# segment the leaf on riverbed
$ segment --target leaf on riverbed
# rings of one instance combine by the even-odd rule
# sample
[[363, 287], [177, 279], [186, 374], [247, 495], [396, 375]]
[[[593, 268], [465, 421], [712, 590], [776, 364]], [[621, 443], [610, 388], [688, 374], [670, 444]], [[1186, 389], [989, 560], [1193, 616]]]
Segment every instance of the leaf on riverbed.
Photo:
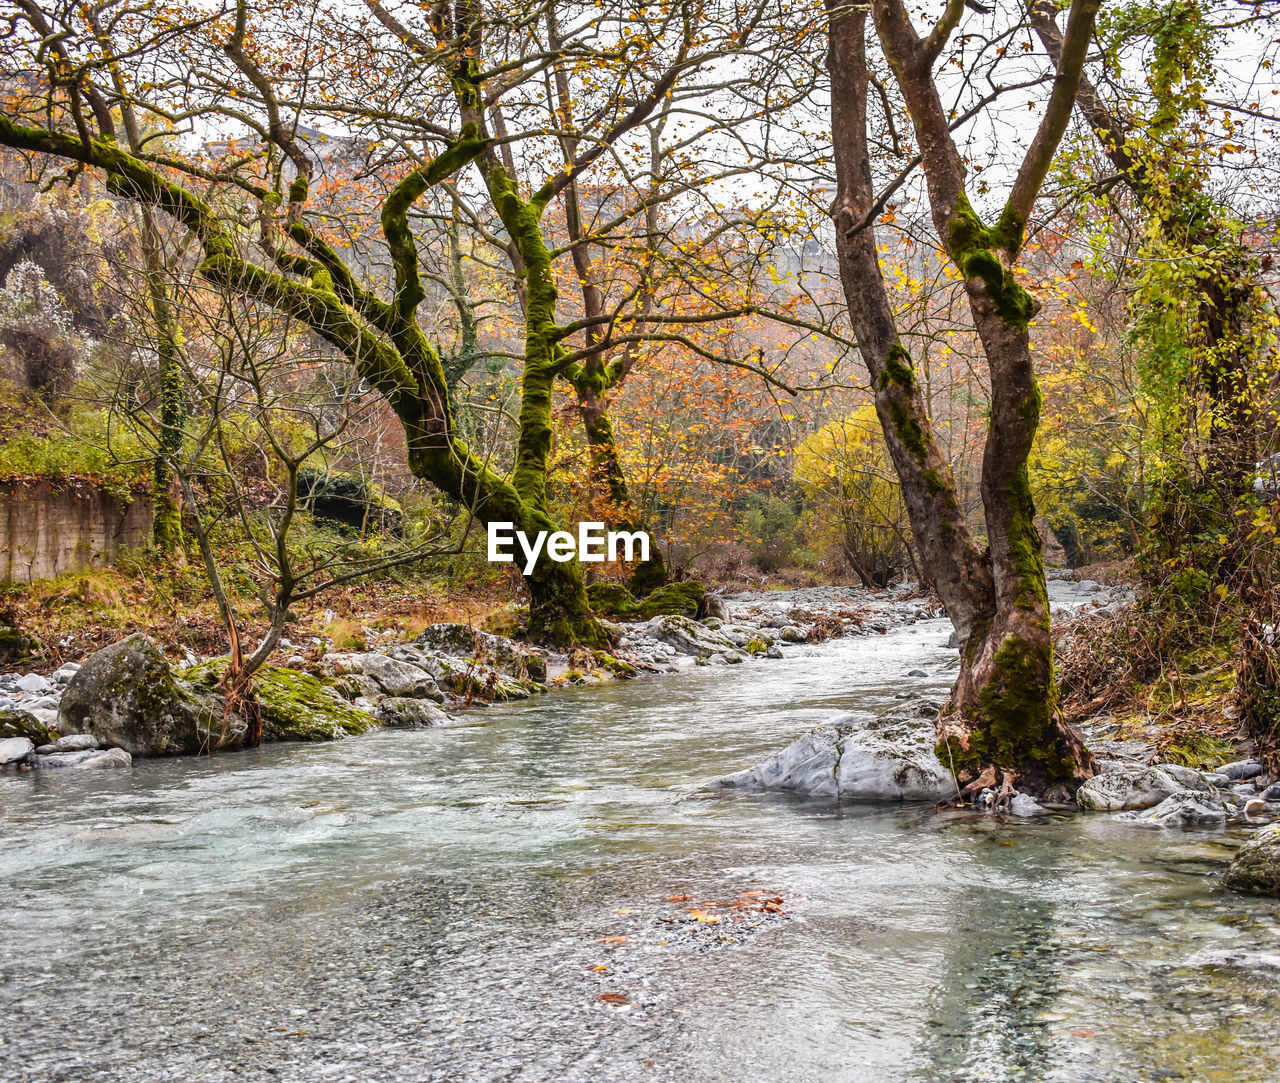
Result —
[[622, 944], [628, 942], [628, 937], [624, 935], [618, 935], [616, 936], [609, 936], [600, 938], [604, 944]]
[[720, 918], [714, 915], [708, 913], [704, 910], [696, 907], [689, 910], [690, 917], [695, 921], [710, 924], [719, 923]]
[[601, 1002], [613, 1004], [624, 1004], [629, 1003], [629, 996], [619, 993], [606, 993], [600, 995], [596, 998], [597, 1002]]
[[687, 894], [681, 894], [667, 897], [666, 902], [682, 902], [687, 901], [692, 897]]
[[629, 915], [634, 911], [630, 908], [623, 908], [614, 911], [613, 913], [619, 915]]

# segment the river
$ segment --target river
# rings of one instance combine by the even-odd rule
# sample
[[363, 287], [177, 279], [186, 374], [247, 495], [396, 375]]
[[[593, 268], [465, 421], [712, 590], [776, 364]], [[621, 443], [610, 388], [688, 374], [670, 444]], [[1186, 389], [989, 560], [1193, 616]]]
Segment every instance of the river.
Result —
[[[203, 759], [140, 761], [129, 771], [41, 772], [0, 778], [0, 1073], [7, 1080], [939, 1080], [1265, 1080], [1280, 1067], [1280, 970], [1207, 963], [1216, 953], [1280, 951], [1276, 902], [1223, 892], [1216, 877], [1243, 836], [1239, 831], [1153, 832], [1079, 814], [1016, 822], [908, 807], [857, 807], [771, 795], [700, 791], [688, 783], [750, 765], [840, 709], [886, 710], [911, 693], [942, 699], [954, 665], [944, 621], [927, 621], [886, 634], [791, 649], [787, 658], [560, 693], [517, 705], [475, 709], [456, 727], [381, 733], [327, 745], [279, 745]], [[712, 923], [663, 921], [704, 900], [732, 900], [751, 890], [782, 898], [783, 911]]]

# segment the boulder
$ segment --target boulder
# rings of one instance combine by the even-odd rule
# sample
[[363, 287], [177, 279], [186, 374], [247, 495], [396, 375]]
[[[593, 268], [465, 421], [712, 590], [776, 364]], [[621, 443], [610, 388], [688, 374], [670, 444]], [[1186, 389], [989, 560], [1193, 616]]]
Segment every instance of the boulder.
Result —
[[54, 685], [42, 675], [34, 673], [29, 673], [21, 676], [14, 683], [14, 687], [18, 690], [30, 694], [46, 693], [54, 690]]
[[1029, 795], [1021, 793], [1016, 793], [1009, 803], [1008, 810], [1011, 815], [1022, 817], [1031, 817], [1049, 812]]
[[34, 753], [35, 747], [32, 741], [26, 737], [8, 737], [0, 740], [0, 767], [5, 767], [13, 765], [25, 760]]
[[245, 723], [234, 715], [226, 717], [215, 699], [199, 696], [190, 686], [177, 679], [153, 642], [140, 632], [94, 653], [71, 680], [60, 703], [59, 728], [63, 735], [92, 733], [102, 745], [122, 748], [133, 756], [154, 756], [201, 753], [240, 747], [245, 736]]
[[448, 714], [436, 705], [425, 700], [405, 697], [386, 697], [379, 701], [375, 708], [376, 717], [383, 726], [393, 728], [423, 728], [446, 724], [452, 720]]
[[339, 672], [362, 674], [372, 679], [386, 695], [396, 696], [442, 698], [433, 676], [420, 666], [404, 660], [373, 652], [353, 654], [334, 663]]
[[1193, 768], [1181, 764], [1163, 763], [1155, 766], [1161, 771], [1173, 778], [1184, 789], [1214, 794], [1216, 789], [1215, 784], [1209, 781], [1203, 773]]
[[415, 640], [415, 646], [453, 656], [474, 659], [516, 679], [546, 682], [546, 662], [541, 656], [506, 638], [481, 631], [464, 624], [438, 623], [427, 627]]
[[1171, 795], [1154, 807], [1121, 813], [1116, 820], [1139, 825], [1170, 828], [1224, 824], [1227, 818], [1226, 807], [1221, 799], [1202, 792], [1183, 790]]
[[723, 597], [717, 594], [708, 593], [703, 596], [701, 616], [703, 620], [714, 619], [725, 621], [729, 620], [728, 606]]
[[752, 768], [715, 780], [712, 785], [721, 788], [739, 788], [787, 791], [854, 802], [940, 801], [956, 795], [956, 782], [934, 755], [934, 725], [922, 719], [878, 719], [863, 715], [846, 715], [799, 738], [778, 753]]
[[1184, 789], [1176, 780], [1162, 770], [1150, 767], [1127, 767], [1093, 776], [1082, 785], [1077, 793], [1077, 804], [1081, 809], [1095, 811], [1141, 810], [1155, 806], [1170, 796]]
[[539, 686], [532, 679], [512, 677], [486, 664], [464, 656], [453, 656], [437, 650], [415, 647], [400, 647], [394, 652], [396, 657], [409, 659], [432, 675], [437, 684], [437, 695], [428, 697], [441, 702], [445, 697], [438, 690], [444, 688], [457, 697], [479, 699], [486, 702], [503, 702], [530, 697]]
[[799, 628], [793, 625], [787, 624], [782, 627], [779, 632], [779, 636], [784, 642], [791, 643], [801, 643], [806, 641], [805, 633]]
[[736, 644], [725, 634], [708, 628], [686, 617], [677, 615], [656, 616], [641, 628], [644, 633], [674, 648], [682, 653], [696, 656], [728, 653], [736, 649]]
[[1240, 848], [1222, 879], [1223, 886], [1239, 891], [1280, 897], [1280, 822], [1262, 827]]
[[28, 738], [37, 745], [46, 744], [54, 741], [56, 736], [46, 724], [27, 711], [15, 709], [0, 710], [0, 739], [20, 737]]

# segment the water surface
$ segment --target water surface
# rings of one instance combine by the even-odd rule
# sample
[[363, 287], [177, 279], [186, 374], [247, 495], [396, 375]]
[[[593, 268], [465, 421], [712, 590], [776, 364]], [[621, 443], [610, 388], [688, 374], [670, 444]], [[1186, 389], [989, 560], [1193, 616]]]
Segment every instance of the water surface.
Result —
[[[0, 777], [0, 1078], [75, 1080], [839, 1079], [1268, 1080], [1280, 1065], [1280, 972], [1204, 963], [1223, 949], [1280, 952], [1275, 902], [1222, 892], [1216, 878], [1242, 837], [1231, 831], [1159, 833], [1074, 815], [1024, 823], [687, 788], [688, 782], [748, 766], [839, 709], [886, 710], [912, 692], [943, 698], [954, 662], [944, 623], [930, 620], [889, 634], [792, 649], [787, 659], [562, 693], [525, 704], [471, 711], [462, 727], [379, 734], [325, 746], [277, 746], [201, 760], [139, 761], [132, 770]], [[684, 908], [668, 897], [727, 900], [754, 889], [783, 896], [789, 916], [728, 929], [661, 922]]]

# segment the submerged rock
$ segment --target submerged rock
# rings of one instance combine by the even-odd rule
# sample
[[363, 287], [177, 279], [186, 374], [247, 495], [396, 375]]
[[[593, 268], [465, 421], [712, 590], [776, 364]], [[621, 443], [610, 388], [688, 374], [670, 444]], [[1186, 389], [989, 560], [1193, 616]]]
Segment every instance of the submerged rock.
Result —
[[1092, 811], [1111, 811], [1147, 809], [1157, 805], [1168, 797], [1184, 789], [1175, 779], [1161, 769], [1147, 767], [1137, 768], [1127, 767], [1122, 769], [1098, 774], [1087, 780], [1077, 792], [1077, 804], [1082, 809]]
[[790, 791], [813, 796], [826, 796], [851, 801], [939, 801], [954, 796], [958, 789], [953, 778], [933, 752], [934, 726], [921, 719], [877, 719], [869, 716], [845, 715], [803, 736], [757, 766], [713, 781], [715, 787]]
[[1261, 828], [1239, 850], [1222, 879], [1223, 885], [1234, 890], [1280, 897], [1280, 822]]
[[224, 715], [215, 700], [198, 696], [192, 688], [177, 679], [153, 642], [139, 632], [91, 655], [69, 683], [60, 706], [59, 729], [64, 734], [93, 734], [103, 745], [123, 748], [133, 756], [156, 756], [198, 753], [237, 748], [243, 743], [246, 728], [242, 718]]
[[1021, 793], [1016, 793], [1009, 803], [1008, 811], [1011, 815], [1022, 817], [1029, 817], [1049, 812], [1029, 795]]
[[1171, 795], [1153, 807], [1143, 810], [1122, 813], [1114, 818], [1120, 821], [1146, 826], [1175, 828], [1193, 826], [1205, 826], [1226, 823], [1227, 813], [1222, 799], [1202, 792], [1184, 790]]

